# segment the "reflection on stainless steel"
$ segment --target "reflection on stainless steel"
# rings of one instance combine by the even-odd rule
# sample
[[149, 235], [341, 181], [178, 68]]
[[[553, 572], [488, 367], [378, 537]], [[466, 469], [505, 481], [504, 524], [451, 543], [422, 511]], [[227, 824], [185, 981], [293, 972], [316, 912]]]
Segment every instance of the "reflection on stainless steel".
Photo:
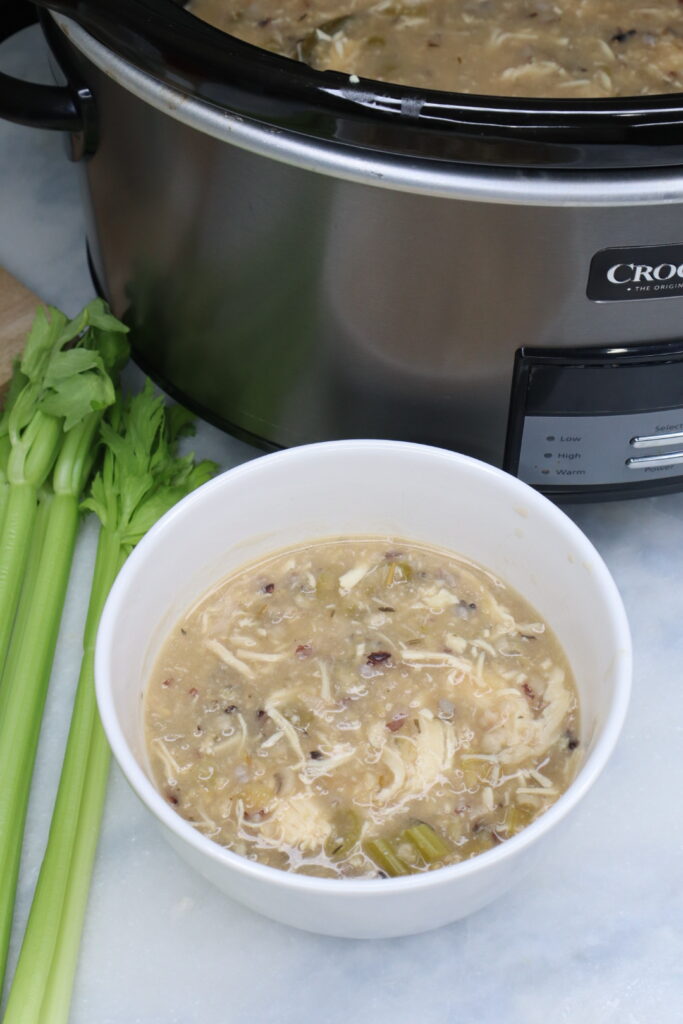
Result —
[[[674, 177], [604, 175], [593, 191], [590, 176], [499, 175], [448, 165], [384, 160], [381, 180], [370, 157], [339, 149], [339, 178], [330, 174], [330, 149], [319, 143], [320, 166], [302, 166], [302, 138], [236, 122], [237, 145], [229, 144], [230, 133], [208, 106], [196, 128], [189, 124], [201, 105], [188, 100], [170, 117], [152, 86], [134, 69], [125, 87], [79, 54], [85, 76], [95, 85], [101, 129], [101, 146], [85, 167], [89, 208], [89, 241], [97, 273], [117, 314], [129, 316], [139, 356], [152, 373], [215, 420], [278, 446], [348, 436], [386, 436], [443, 444], [500, 464], [503, 454], [514, 352], [520, 346], [626, 345], [634, 341], [666, 339], [680, 335], [680, 305], [676, 298], [657, 298], [655, 319], [650, 302], [592, 304], [585, 295], [592, 255], [608, 246], [681, 243], [679, 220], [665, 203], [681, 190]], [[620, 205], [639, 187], [644, 205]], [[129, 91], [155, 93], [155, 105]], [[416, 191], [406, 190], [412, 172]]]
[[631, 469], [637, 470], [649, 466], [666, 466], [679, 464], [683, 462], [683, 451], [638, 457], [632, 457], [627, 460], [626, 465]]
[[645, 448], [662, 447], [670, 445], [683, 445], [683, 432], [678, 431], [671, 433], [663, 433], [645, 436], [632, 437], [631, 444], [634, 448]]

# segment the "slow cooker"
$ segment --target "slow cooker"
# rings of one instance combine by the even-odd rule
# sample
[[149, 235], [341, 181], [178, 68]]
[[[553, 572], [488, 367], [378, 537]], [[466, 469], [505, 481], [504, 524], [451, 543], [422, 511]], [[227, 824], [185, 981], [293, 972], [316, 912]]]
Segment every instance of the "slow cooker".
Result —
[[[71, 157], [80, 161], [87, 214], [87, 238], [94, 280], [116, 314], [130, 323], [135, 358], [165, 389], [209, 420], [268, 448], [324, 439], [365, 436], [407, 439], [450, 447], [498, 464], [551, 496], [570, 499], [638, 496], [683, 488], [683, 95], [601, 101], [520, 100], [423, 91], [321, 71], [243, 43], [200, 21], [172, 0], [54, 0], [40, 16], [59, 84], [50, 88], [0, 76], [0, 115], [22, 123], [66, 132]], [[0, 39], [32, 21], [36, 9], [20, 0], [2, 6]]]

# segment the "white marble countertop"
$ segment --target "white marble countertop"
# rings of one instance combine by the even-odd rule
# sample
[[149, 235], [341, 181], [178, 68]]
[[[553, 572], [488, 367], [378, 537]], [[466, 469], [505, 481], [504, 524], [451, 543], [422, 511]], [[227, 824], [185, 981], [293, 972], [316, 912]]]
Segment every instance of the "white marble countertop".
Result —
[[[322, 938], [281, 927], [234, 904], [189, 869], [169, 848], [118, 772], [113, 767], [73, 1003], [72, 1024], [347, 1024], [350, 1020], [378, 1024], [655, 1024], [680, 1022], [683, 1010], [683, 496], [679, 495], [567, 509], [601, 551], [622, 592], [633, 629], [635, 648], [634, 696], [623, 736], [606, 771], [573, 818], [545, 866], [497, 903], [460, 923], [421, 937], [363, 943]], [[65, 159], [60, 136], [0, 123], [0, 262], [46, 299], [73, 314], [94, 294], [87, 270], [76, 172]], [[40, 744], [20, 885], [18, 925], [25, 919], [48, 825], [80, 659], [80, 644], [93, 560], [95, 528], [86, 522], [78, 546]], [[0, 50], [0, 69], [18, 74], [46, 75], [33, 29]], [[254, 455], [254, 450], [203, 424], [196, 439], [196, 450], [228, 467]]]

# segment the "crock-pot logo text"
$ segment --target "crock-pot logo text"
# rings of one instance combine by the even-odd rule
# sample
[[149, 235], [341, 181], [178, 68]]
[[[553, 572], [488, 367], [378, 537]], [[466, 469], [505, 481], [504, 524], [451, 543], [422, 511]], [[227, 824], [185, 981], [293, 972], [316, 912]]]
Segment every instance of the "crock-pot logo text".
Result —
[[646, 264], [631, 264], [616, 264], [607, 271], [607, 278], [610, 283], [617, 285], [621, 284], [660, 281], [668, 281], [677, 276], [683, 280], [683, 264], [677, 265], [666, 263], [653, 267]]
[[683, 296], [683, 244], [677, 245], [602, 250], [593, 257], [590, 268], [587, 291], [589, 299], [596, 301], [619, 301], [648, 298]]

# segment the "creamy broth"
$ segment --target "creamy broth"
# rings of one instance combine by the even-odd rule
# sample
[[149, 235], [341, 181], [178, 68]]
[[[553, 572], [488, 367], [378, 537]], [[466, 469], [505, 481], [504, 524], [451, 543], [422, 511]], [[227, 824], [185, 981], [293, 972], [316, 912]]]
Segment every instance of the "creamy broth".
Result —
[[188, 8], [199, 17], [245, 41], [289, 57], [299, 59], [320, 70], [331, 69], [358, 76], [416, 87], [489, 95], [566, 98], [614, 97], [677, 92], [683, 87], [683, 6], [677, 0], [411, 0], [193, 0]]
[[441, 550], [393, 539], [375, 537], [320, 542], [283, 552], [230, 576], [188, 613], [166, 640], [147, 688], [144, 715], [153, 780], [174, 809], [206, 836], [242, 855], [278, 868], [333, 877], [400, 875], [455, 863], [504, 842], [548, 808], [572, 781], [581, 759], [577, 696], [570, 668], [555, 636], [525, 600], [486, 571]]

